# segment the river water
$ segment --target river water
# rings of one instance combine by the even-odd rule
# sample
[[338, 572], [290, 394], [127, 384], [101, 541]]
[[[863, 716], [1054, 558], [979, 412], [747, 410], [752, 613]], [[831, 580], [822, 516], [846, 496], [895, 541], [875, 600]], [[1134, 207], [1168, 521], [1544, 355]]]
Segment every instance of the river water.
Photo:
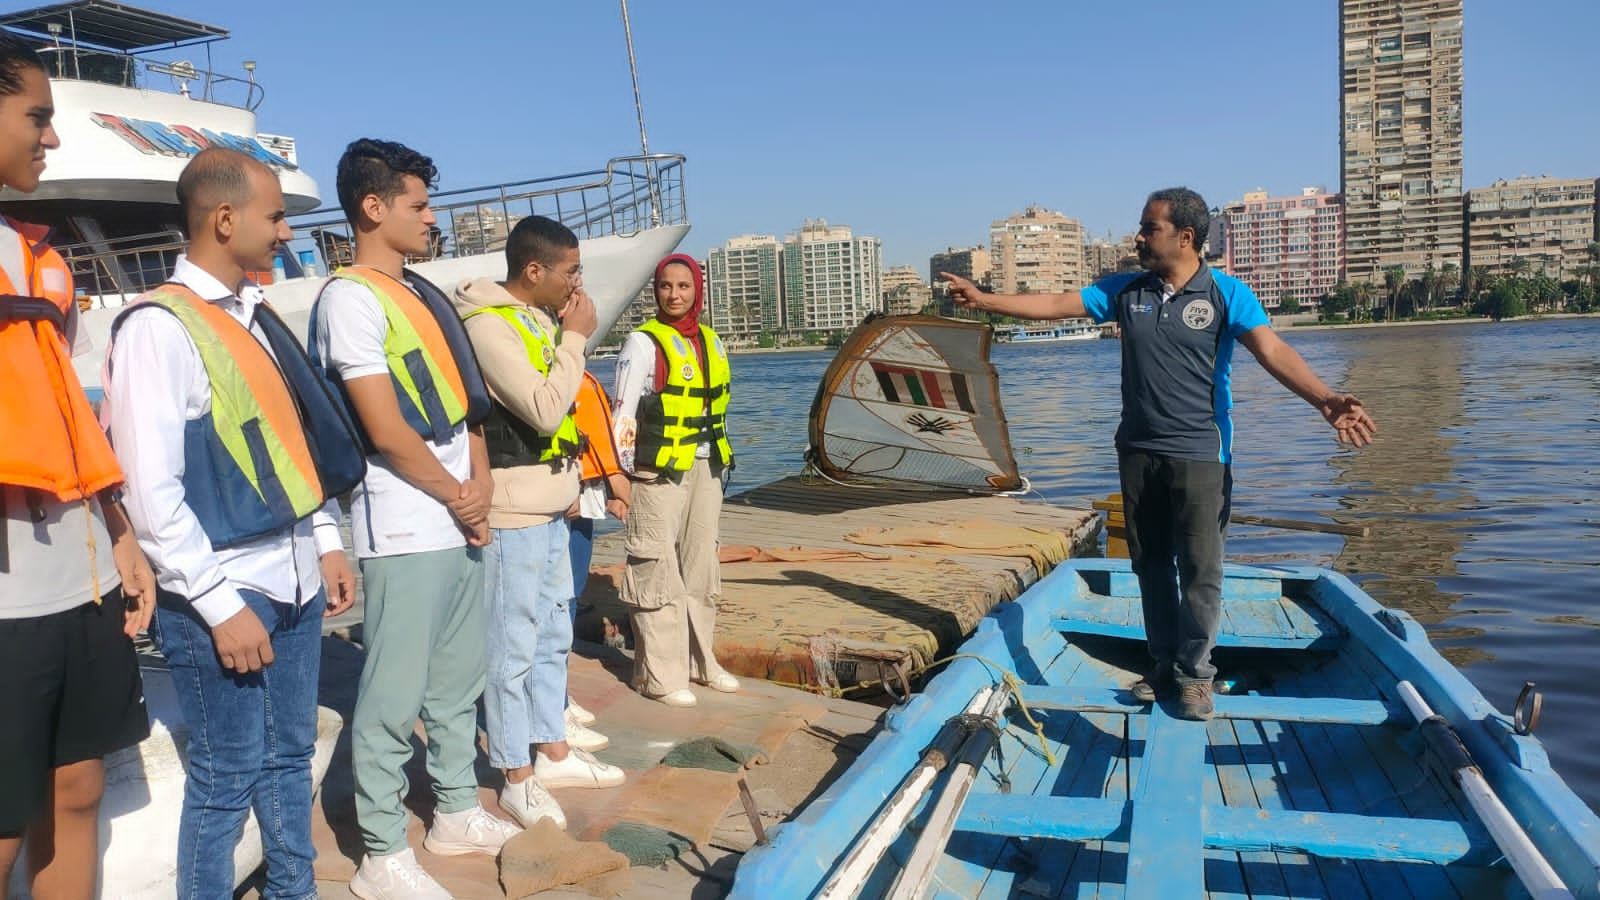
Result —
[[[1600, 809], [1600, 758], [1589, 730], [1600, 720], [1600, 370], [1600, 318], [1285, 332], [1285, 336], [1328, 383], [1360, 395], [1381, 428], [1375, 444], [1360, 451], [1338, 446], [1320, 416], [1281, 387], [1241, 347], [1235, 357], [1235, 512], [1368, 525], [1367, 538], [1235, 526], [1229, 531], [1228, 556], [1234, 562], [1303, 561], [1332, 567], [1352, 577], [1382, 604], [1405, 609], [1425, 625], [1434, 642], [1498, 708], [1509, 712], [1524, 681], [1536, 681], [1545, 698], [1539, 732], [1557, 769], [1592, 808]], [[1117, 341], [995, 346], [994, 357], [1019, 465], [1045, 502], [1079, 506], [1118, 489], [1112, 438], [1119, 416]], [[736, 355], [730, 431], [739, 459], [735, 491], [801, 471], [809, 406], [831, 352]]]

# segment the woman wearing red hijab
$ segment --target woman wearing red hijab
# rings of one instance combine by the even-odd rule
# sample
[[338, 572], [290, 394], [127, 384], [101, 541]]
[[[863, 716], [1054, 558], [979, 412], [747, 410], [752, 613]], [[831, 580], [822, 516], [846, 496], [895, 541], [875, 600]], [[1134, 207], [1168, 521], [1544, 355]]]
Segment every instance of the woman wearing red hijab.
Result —
[[730, 383], [727, 353], [716, 333], [699, 321], [705, 295], [701, 267], [689, 256], [674, 253], [657, 264], [654, 285], [658, 314], [629, 336], [619, 356], [615, 382], [617, 449], [633, 483], [625, 541], [627, 560], [620, 597], [629, 608], [635, 641], [634, 690], [668, 705], [688, 708], [697, 702], [690, 681], [724, 692], [737, 692], [740, 683], [717, 663], [712, 646], [720, 584], [717, 539], [722, 493], [722, 473], [734, 464], [725, 428]]

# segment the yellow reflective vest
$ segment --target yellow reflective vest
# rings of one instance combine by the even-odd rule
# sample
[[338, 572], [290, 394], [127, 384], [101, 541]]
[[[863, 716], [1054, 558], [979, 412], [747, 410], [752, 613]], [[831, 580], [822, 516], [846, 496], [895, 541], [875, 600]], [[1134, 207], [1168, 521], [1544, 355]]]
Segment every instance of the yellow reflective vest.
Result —
[[[492, 402], [491, 412], [484, 424], [484, 432], [492, 468], [506, 468], [541, 463], [549, 463], [578, 456], [583, 442], [570, 407], [554, 434], [543, 434], [496, 402]], [[554, 357], [558, 335], [547, 334], [540, 323], [521, 306], [483, 307], [468, 314], [464, 319], [485, 314], [495, 315], [510, 324], [522, 340], [529, 361], [542, 376], [548, 376]]]
[[714, 331], [701, 324], [700, 333], [706, 359], [703, 367], [694, 349], [679, 331], [666, 324], [652, 318], [637, 329], [653, 339], [665, 364], [666, 384], [656, 384], [654, 394], [641, 399], [637, 416], [636, 465], [661, 471], [686, 471], [692, 467], [699, 444], [711, 444], [713, 464], [718, 468], [732, 464], [733, 454], [724, 428], [731, 382], [727, 353]]
[[205, 416], [186, 423], [184, 439], [185, 470], [182, 477], [186, 501], [214, 547], [222, 549], [283, 529], [316, 511], [329, 498], [352, 488], [365, 475], [365, 462], [350, 417], [317, 374], [287, 326], [264, 303], [257, 307], [255, 322], [267, 341], [267, 346], [236, 319], [182, 284], [166, 283], [148, 294], [115, 319], [112, 338], [128, 314], [153, 305], [176, 316], [195, 344], [211, 386], [211, 408]]

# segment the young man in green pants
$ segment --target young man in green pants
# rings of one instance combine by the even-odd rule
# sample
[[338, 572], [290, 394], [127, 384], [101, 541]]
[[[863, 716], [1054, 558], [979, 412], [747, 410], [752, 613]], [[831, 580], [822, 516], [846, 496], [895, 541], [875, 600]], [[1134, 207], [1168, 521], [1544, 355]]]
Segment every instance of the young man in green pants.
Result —
[[405, 258], [428, 253], [435, 221], [427, 196], [437, 174], [430, 159], [395, 142], [362, 139], [350, 144], [337, 166], [337, 192], [355, 237], [355, 264], [333, 273], [312, 310], [310, 343], [314, 358], [347, 395], [368, 446], [369, 473], [352, 498], [352, 531], [363, 578], [365, 659], [352, 726], [357, 819], [368, 852], [350, 886], [364, 900], [449, 897], [418, 863], [407, 841], [406, 782], [401, 768], [413, 753], [410, 742], [419, 715], [427, 731], [427, 769], [435, 783], [436, 813], [423, 847], [437, 854], [494, 853], [519, 828], [486, 812], [476, 800], [476, 701], [485, 687], [484, 547], [490, 539], [487, 517], [492, 484], [481, 424], [489, 410], [487, 390], [460, 321], [440, 289], [404, 268]]

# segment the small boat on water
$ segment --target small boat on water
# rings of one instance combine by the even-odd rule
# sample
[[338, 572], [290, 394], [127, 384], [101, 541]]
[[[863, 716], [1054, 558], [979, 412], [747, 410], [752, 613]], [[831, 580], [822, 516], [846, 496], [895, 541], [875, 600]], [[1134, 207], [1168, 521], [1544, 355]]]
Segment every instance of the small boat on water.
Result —
[[1227, 566], [1215, 717], [1209, 723], [1179, 719], [1169, 701], [1137, 704], [1125, 688], [1146, 664], [1137, 580], [1124, 560], [1086, 559], [1064, 563], [1013, 602], [1000, 604], [925, 692], [887, 715], [885, 728], [840, 780], [741, 862], [732, 894], [735, 898], [1069, 897], [1580, 897], [1600, 897], [1600, 821], [1553, 770], [1533, 730], [1539, 704], [1519, 701], [1515, 718], [1500, 713], [1434, 649], [1411, 616], [1380, 606], [1346, 578], [1327, 569]]
[[1080, 320], [1069, 323], [1052, 325], [1018, 325], [997, 329], [995, 335], [996, 341], [1000, 343], [1036, 343], [1095, 340], [1102, 336], [1102, 329], [1091, 322]]

